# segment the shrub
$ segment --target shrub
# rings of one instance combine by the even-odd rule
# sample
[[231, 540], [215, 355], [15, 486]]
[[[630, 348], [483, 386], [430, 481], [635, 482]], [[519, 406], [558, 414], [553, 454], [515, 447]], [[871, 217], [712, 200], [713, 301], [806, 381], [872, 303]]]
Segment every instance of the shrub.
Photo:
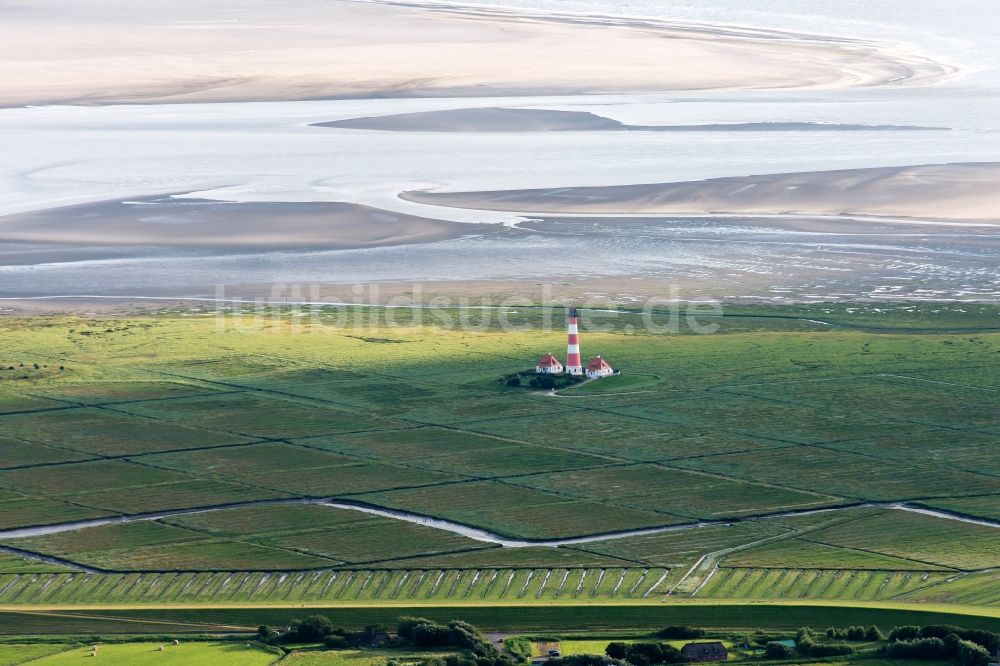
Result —
[[688, 626], [668, 626], [656, 633], [658, 637], [670, 639], [682, 639], [701, 638], [705, 636], [705, 631], [699, 628], [695, 628]]
[[605, 653], [610, 657], [614, 659], [625, 659], [628, 653], [629, 644], [622, 642], [611, 642], [606, 646]]
[[765, 645], [765, 657], [769, 659], [785, 659], [793, 656], [794, 652], [791, 648], [781, 643], [771, 641]]
[[921, 637], [921, 628], [917, 626], [909, 625], [908, 626], [894, 627], [890, 633], [889, 638], [890, 641], [910, 641]]
[[[443, 666], [466, 666], [466, 661], [480, 666], [508, 665], [512, 662], [509, 657], [500, 653], [475, 626], [462, 621], [454, 620], [444, 626], [426, 618], [402, 617], [399, 622], [397, 631], [400, 637], [420, 647], [455, 647], [467, 650], [470, 653], [463, 657], [447, 657], [442, 662]], [[436, 660], [428, 660], [426, 663], [432, 666], [442, 666], [438, 664], [430, 664]]]
[[607, 645], [606, 652], [607, 656], [613, 659], [623, 660], [634, 666], [650, 666], [659, 664], [678, 663], [686, 661], [685, 657], [677, 648], [665, 643], [642, 642], [638, 643], [626, 643], [617, 642]]
[[825, 657], [845, 655], [850, 654], [854, 652], [854, 648], [849, 645], [842, 643], [814, 643], [805, 654], [811, 657]]
[[991, 654], [986, 648], [979, 644], [968, 640], [960, 640], [958, 644], [955, 656], [957, 662], [963, 666], [987, 666], [991, 660]]
[[602, 655], [578, 654], [580, 655], [570, 655], [563, 657], [554, 658], [547, 660], [546, 666], [625, 666], [624, 662]]
[[880, 641], [885, 639], [884, 635], [880, 628], [874, 625], [872, 625], [867, 628], [865, 635], [865, 640], [872, 641]]
[[936, 638], [922, 638], [892, 642], [887, 648], [886, 653], [890, 658], [896, 658], [930, 660], [943, 660], [952, 656], [944, 640]]
[[341, 649], [349, 647], [349, 643], [346, 637], [336, 634], [330, 634], [324, 637], [323, 641], [326, 647], [332, 649]]

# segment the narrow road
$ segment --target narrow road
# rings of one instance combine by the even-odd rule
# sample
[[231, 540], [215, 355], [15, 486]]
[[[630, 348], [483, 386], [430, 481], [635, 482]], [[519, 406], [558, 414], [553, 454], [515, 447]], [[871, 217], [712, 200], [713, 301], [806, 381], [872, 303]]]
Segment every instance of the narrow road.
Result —
[[762, 518], [777, 518], [849, 511], [864, 508], [878, 508], [916, 513], [959, 522], [1000, 529], [1000, 521], [972, 518], [948, 512], [907, 505], [903, 503], [868, 503], [828, 508], [800, 510], [722, 520], [706, 520], [688, 523], [608, 532], [583, 536], [551, 539], [515, 539], [461, 523], [400, 510], [382, 508], [364, 504], [330, 499], [289, 499], [285, 500], [262, 500], [218, 506], [79, 521], [49, 525], [0, 530], [0, 539], [8, 542], [0, 550], [56, 564], [62, 564], [80, 569], [84, 568], [69, 561], [43, 556], [17, 547], [11, 540], [73, 531], [90, 527], [148, 521], [220, 510], [272, 505], [317, 505], [381, 516], [450, 532], [478, 541], [508, 548], [539, 547], [553, 547], [593, 543], [622, 538], [689, 530], [715, 525], [726, 525]]

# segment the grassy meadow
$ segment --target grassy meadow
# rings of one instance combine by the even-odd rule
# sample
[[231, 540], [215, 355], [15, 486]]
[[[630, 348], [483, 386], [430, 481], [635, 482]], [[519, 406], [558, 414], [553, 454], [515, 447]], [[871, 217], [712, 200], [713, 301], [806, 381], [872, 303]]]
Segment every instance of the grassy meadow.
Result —
[[[659, 603], [676, 599], [885, 601], [1000, 606], [998, 527], [903, 511], [892, 504], [929, 508], [990, 523], [1000, 516], [1000, 311], [993, 306], [732, 306], [712, 335], [644, 333], [635, 315], [621, 315], [602, 333], [581, 327], [584, 355], [601, 353], [623, 374], [550, 394], [500, 381], [565, 343], [560, 323], [545, 332], [538, 311], [523, 307], [508, 316], [524, 330], [504, 331], [477, 312], [477, 331], [409, 321], [404, 311], [391, 326], [378, 311], [278, 311], [259, 326], [230, 312], [225, 321], [199, 311], [162, 311], [111, 318], [61, 316], [0, 319], [0, 530], [127, 516], [148, 518], [45, 534], [0, 536], [0, 605], [187, 604], [520, 604]], [[543, 540], [609, 535], [579, 544], [510, 548], [435, 527], [312, 502], [326, 498], [462, 523], [510, 539]], [[630, 536], [608, 533], [669, 526], [685, 529]]]

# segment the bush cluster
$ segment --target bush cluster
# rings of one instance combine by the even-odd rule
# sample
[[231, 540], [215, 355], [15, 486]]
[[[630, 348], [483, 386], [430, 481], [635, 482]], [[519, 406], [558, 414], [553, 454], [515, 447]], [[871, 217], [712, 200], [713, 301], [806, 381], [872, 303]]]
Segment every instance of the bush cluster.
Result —
[[258, 640], [269, 643], [314, 643], [321, 642], [331, 648], [343, 648], [348, 646], [348, 640], [349, 632], [343, 628], [335, 628], [328, 618], [318, 615], [313, 615], [300, 620], [296, 619], [292, 620], [286, 630], [275, 636], [267, 626], [263, 625], [258, 628]]
[[[801, 627], [797, 633], [795, 639], [795, 651], [799, 655], [819, 658], [844, 655], [854, 653], [854, 648], [844, 643], [823, 643], [818, 641], [816, 635], [810, 627]], [[772, 642], [765, 645], [765, 656], [772, 658], [786, 658], [792, 656], [792, 651], [786, 646], [779, 643]]]
[[765, 644], [764, 656], [768, 659], [784, 659], [792, 657], [795, 653], [794, 649], [782, 643], [772, 641]]
[[425, 618], [411, 617], [401, 617], [397, 629], [399, 638], [408, 641], [417, 647], [451, 647], [463, 650], [465, 654], [429, 659], [422, 662], [420, 666], [511, 666], [512, 660], [501, 652], [474, 626], [465, 622], [456, 620], [444, 625]]
[[606, 648], [606, 655], [612, 659], [626, 661], [633, 666], [650, 666], [658, 664], [672, 664], [686, 662], [686, 658], [680, 650], [666, 643], [655, 643], [651, 642], [637, 643], [611, 642]]
[[669, 639], [695, 639], [704, 637], [706, 633], [704, 629], [696, 628], [688, 626], [667, 626], [655, 634], [659, 637]]
[[963, 666], [986, 666], [991, 660], [991, 654], [1000, 647], [1000, 634], [981, 630], [967, 629], [949, 625], [931, 625], [923, 627], [913, 626], [894, 627], [889, 637], [890, 643], [885, 649], [885, 654], [892, 658], [900, 658], [924, 660], [941, 660], [950, 659]]
[[1000, 634], [988, 631], [976, 629], [968, 629], [952, 625], [938, 625], [916, 626], [911, 625], [894, 628], [890, 633], [889, 640], [893, 642], [923, 638], [944, 638], [951, 634], [958, 636], [958, 638], [976, 643], [992, 652], [1000, 648]]
[[561, 657], [548, 659], [545, 666], [627, 666], [626, 662], [616, 659], [601, 655], [591, 654], [578, 654]]
[[881, 630], [876, 625], [872, 625], [867, 628], [863, 626], [853, 626], [846, 628], [829, 628], [826, 632], [827, 637], [835, 639], [858, 641], [879, 641], [885, 638]]

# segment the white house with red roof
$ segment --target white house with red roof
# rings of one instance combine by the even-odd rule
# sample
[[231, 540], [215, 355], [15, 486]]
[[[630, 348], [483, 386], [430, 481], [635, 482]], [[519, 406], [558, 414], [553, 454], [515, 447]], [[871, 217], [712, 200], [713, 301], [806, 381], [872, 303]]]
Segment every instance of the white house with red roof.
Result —
[[564, 365], [550, 353], [549, 353], [542, 356], [536, 364], [536, 374], [561, 374], [564, 370]]
[[589, 361], [585, 369], [585, 374], [588, 378], [595, 379], [605, 377], [614, 374], [614, 370], [599, 354]]

